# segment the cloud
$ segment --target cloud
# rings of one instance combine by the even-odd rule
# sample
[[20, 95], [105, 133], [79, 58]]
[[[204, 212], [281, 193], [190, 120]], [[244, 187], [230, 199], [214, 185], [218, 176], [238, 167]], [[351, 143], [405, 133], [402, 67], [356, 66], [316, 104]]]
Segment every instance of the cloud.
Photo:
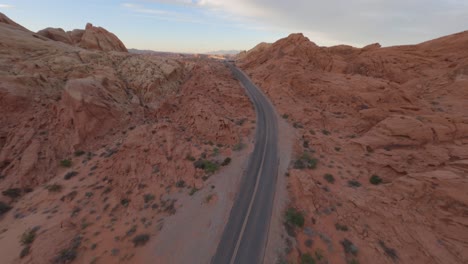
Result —
[[0, 9], [7, 9], [14, 8], [14, 6], [13, 5], [5, 4], [0, 4]]
[[246, 25], [251, 24], [253, 28], [259, 28], [291, 32], [304, 32], [312, 40], [322, 45], [332, 45], [340, 43], [363, 45], [378, 41], [385, 45], [406, 44], [419, 42], [440, 36], [468, 29], [468, 1], [464, 0], [356, 0], [329, 0], [325, 1], [311, 0], [297, 0], [293, 1], [275, 0], [237, 0], [233, 1], [223, 0], [147, 0], [147, 2], [153, 2], [182, 5], [203, 9], [215, 16]]
[[170, 11], [162, 9], [152, 8], [147, 8], [141, 5], [130, 3], [122, 3], [121, 6], [139, 15], [139, 16], [155, 18], [161, 20], [177, 22], [198, 23], [204, 23], [195, 17], [179, 12]]

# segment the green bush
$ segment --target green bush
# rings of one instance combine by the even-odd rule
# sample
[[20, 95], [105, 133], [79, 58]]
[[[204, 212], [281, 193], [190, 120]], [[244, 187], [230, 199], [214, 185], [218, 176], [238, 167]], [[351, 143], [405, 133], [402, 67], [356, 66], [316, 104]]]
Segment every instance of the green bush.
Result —
[[328, 173], [324, 175], [324, 179], [328, 182], [330, 183], [334, 183], [335, 181], [335, 179], [333, 175]]
[[72, 166], [72, 161], [68, 159], [63, 159], [65, 160], [61, 160], [60, 163], [61, 166], [64, 167], [68, 168]]
[[296, 226], [301, 228], [304, 226], [305, 220], [303, 213], [291, 207], [286, 212], [285, 218], [286, 220], [286, 224], [290, 225], [291, 226]]
[[30, 251], [30, 246], [28, 245], [26, 246], [24, 246], [20, 253], [20, 258], [24, 258], [25, 256], [29, 255]]
[[148, 234], [142, 234], [135, 236], [132, 241], [133, 241], [135, 247], [142, 246], [146, 244], [149, 241], [150, 237]]
[[219, 165], [218, 163], [207, 160], [200, 159], [195, 162], [194, 163], [195, 168], [203, 169], [206, 173], [210, 173], [210, 174], [215, 172], [219, 169]]
[[20, 241], [22, 245], [28, 245], [32, 244], [36, 237], [36, 231], [35, 229], [31, 229], [24, 232], [21, 237], [21, 241]]
[[316, 263], [314, 258], [308, 253], [306, 253], [301, 255], [301, 259], [300, 263], [303, 264], [314, 264]]
[[316, 158], [312, 158], [308, 153], [303, 153], [294, 163], [293, 167], [296, 169], [307, 169], [305, 168], [311, 169], [315, 169], [317, 165], [318, 161]]
[[9, 197], [13, 199], [15, 199], [21, 196], [21, 189], [19, 188], [12, 188], [8, 189], [4, 191], [2, 191], [2, 194], [5, 196]]
[[374, 185], [378, 185], [382, 183], [383, 180], [377, 175], [372, 175], [369, 180], [370, 183]]

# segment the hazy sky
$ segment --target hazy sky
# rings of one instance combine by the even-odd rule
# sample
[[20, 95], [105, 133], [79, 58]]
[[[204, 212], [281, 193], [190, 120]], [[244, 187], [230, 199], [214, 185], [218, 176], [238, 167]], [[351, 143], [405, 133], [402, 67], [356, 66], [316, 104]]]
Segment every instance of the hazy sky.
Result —
[[0, 11], [29, 29], [35, 31], [48, 27], [60, 27], [66, 30], [84, 27], [87, 22], [103, 27], [116, 34], [128, 48], [149, 49], [164, 51], [189, 52], [201, 52], [232, 49], [239, 50], [249, 49], [261, 42], [271, 42], [295, 32], [302, 32], [317, 44], [326, 46], [340, 44], [360, 46], [379, 41], [383, 46], [417, 43], [437, 37], [461, 31], [468, 30], [468, 0], [273, 0], [91, 0], [0, 0]]

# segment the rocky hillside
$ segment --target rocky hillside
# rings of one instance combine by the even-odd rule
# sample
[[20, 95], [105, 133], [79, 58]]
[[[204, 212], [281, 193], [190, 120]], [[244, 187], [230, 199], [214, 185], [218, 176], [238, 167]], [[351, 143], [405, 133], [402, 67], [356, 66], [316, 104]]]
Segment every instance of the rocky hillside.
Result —
[[124, 51], [125, 47], [102, 29], [88, 26], [80, 38], [60, 30], [50, 29], [37, 34], [21, 27], [2, 14], [0, 22], [0, 142], [0, 251], [4, 263], [68, 263], [74, 260], [78, 263], [97, 263], [132, 262], [133, 257], [163, 226], [165, 217], [176, 213], [181, 204], [177, 200], [166, 198], [172, 193], [192, 194], [205, 186], [207, 179], [229, 163], [233, 147], [246, 137], [250, 136], [253, 126], [246, 118], [254, 119], [254, 113], [247, 96], [222, 63], [196, 60], [186, 61], [163, 57], [104, 51]]
[[[301, 34], [293, 34], [272, 44], [263, 44], [248, 52], [239, 55], [238, 63], [268, 95], [280, 113], [296, 130], [296, 159], [290, 168], [289, 188], [292, 199], [292, 209], [288, 213], [287, 230], [292, 237], [289, 256], [293, 261], [312, 259], [319, 263], [468, 263], [467, 228], [468, 182], [468, 31], [415, 45], [382, 48], [378, 43], [358, 49], [350, 46], [319, 47]], [[305, 222], [298, 221], [303, 215]]]

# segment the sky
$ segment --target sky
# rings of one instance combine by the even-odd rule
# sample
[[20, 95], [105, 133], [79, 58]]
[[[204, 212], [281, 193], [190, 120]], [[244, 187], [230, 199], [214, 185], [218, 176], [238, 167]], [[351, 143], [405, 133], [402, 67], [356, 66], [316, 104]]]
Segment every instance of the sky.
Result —
[[468, 0], [282, 0], [88, 0], [0, 0], [0, 11], [34, 32], [47, 27], [58, 27], [68, 30], [85, 27], [87, 22], [103, 27], [117, 35], [128, 48], [145, 49], [164, 51], [197, 53], [222, 50], [247, 50], [262, 42], [273, 42], [292, 33], [301, 32], [318, 45], [325, 46], [344, 44], [360, 47], [377, 42], [384, 46], [414, 44], [452, 33], [468, 30]]

